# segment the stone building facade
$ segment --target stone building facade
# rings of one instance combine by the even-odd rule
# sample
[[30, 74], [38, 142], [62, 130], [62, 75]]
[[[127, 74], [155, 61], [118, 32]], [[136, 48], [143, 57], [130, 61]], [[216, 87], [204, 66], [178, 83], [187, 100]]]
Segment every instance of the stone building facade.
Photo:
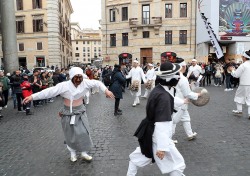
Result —
[[[72, 51], [70, 33], [70, 16], [73, 12], [70, 0], [15, 0], [16, 18], [17, 45], [18, 47], [18, 61], [20, 66], [27, 66], [30, 70], [34, 67], [58, 66], [59, 68], [64, 67], [71, 63], [72, 57]], [[0, 51], [1, 62], [4, 62], [3, 54], [1, 48]], [[2, 46], [2, 41], [0, 36], [0, 43]]]
[[194, 58], [196, 54], [195, 36], [196, 28], [196, 0], [182, 0], [178, 1], [172, 0], [102, 0], [102, 17], [101, 21], [102, 37], [102, 44], [104, 63], [111, 64], [117, 63], [118, 64], [131, 62], [131, 57], [138, 60], [141, 64], [143, 64], [151, 62], [156, 63], [161, 61], [161, 54], [165, 52], [175, 52], [179, 58], [181, 57], [188, 61]]
[[100, 30], [88, 29], [81, 29], [78, 23], [71, 23], [71, 37], [72, 41], [73, 59], [73, 63], [82, 64], [89, 64], [93, 63], [98, 60], [98, 61], [102, 61], [102, 51], [101, 36], [101, 32]]

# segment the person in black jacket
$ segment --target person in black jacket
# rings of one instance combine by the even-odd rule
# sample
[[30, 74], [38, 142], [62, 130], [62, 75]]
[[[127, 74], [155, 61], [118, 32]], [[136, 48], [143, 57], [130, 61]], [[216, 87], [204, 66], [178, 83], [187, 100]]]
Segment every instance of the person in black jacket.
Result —
[[122, 93], [122, 87], [126, 81], [126, 80], [122, 74], [121, 70], [121, 66], [119, 65], [115, 65], [111, 77], [111, 84], [109, 90], [114, 94], [115, 98], [115, 105], [114, 114], [115, 116], [120, 115], [122, 115], [122, 111], [119, 108], [120, 99], [122, 99], [123, 98]]
[[[23, 112], [23, 111], [26, 112], [25, 110], [26, 108], [26, 106], [24, 105], [22, 105], [22, 101], [24, 98], [22, 92], [21, 86], [20, 85], [22, 82], [21, 72], [19, 70], [15, 72], [17, 73], [15, 74], [17, 75], [13, 76], [13, 81], [12, 85], [13, 87], [13, 91], [16, 95], [17, 101], [18, 110], [19, 112]], [[22, 106], [23, 106], [23, 110], [22, 110]]]

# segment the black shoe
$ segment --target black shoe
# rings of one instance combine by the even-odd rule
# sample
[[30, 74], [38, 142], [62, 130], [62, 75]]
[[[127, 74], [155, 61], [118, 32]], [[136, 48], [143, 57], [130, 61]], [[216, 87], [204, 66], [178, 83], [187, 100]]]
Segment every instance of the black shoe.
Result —
[[0, 119], [3, 118], [3, 115], [0, 115]]
[[26, 112], [26, 115], [33, 115], [33, 113], [31, 112]]
[[122, 115], [122, 113], [117, 111], [117, 112], [114, 113], [114, 116]]
[[123, 110], [119, 109], [116, 111], [122, 113], [122, 111]]

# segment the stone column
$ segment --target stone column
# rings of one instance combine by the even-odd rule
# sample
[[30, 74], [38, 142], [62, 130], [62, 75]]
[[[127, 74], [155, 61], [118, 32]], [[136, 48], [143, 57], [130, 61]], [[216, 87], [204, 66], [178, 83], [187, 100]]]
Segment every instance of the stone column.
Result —
[[12, 0], [1, 0], [0, 3], [1, 22], [2, 32], [2, 37], [3, 53], [4, 69], [5, 73], [11, 73], [14, 71], [19, 69], [18, 55], [17, 50], [17, 46], [16, 27], [16, 22], [14, 5], [14, 1]]

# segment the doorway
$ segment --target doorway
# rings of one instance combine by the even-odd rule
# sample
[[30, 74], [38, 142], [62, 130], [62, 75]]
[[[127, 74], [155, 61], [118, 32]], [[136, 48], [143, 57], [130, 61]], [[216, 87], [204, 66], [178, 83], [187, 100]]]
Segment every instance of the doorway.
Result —
[[152, 48], [141, 48], [140, 51], [140, 63], [144, 65], [147, 63], [152, 63]]
[[26, 57], [20, 57], [18, 58], [19, 62], [19, 67], [22, 66], [22, 67], [26, 67], [27, 65]]

